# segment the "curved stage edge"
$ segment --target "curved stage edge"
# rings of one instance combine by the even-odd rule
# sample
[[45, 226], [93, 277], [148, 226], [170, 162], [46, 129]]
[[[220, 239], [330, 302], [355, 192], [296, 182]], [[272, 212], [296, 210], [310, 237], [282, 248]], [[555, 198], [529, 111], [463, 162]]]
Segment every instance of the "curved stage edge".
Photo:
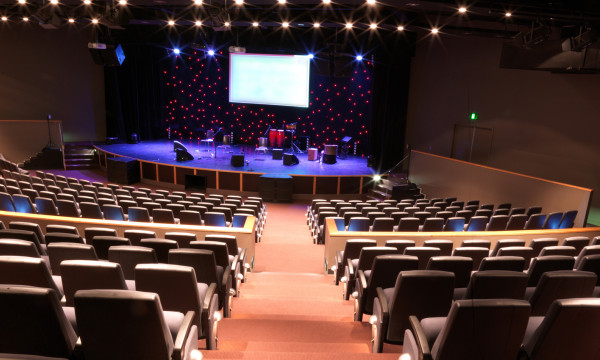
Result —
[[[270, 175], [283, 174], [291, 176], [293, 180], [293, 199], [307, 199], [319, 195], [325, 197], [339, 196], [344, 197], [354, 197], [366, 194], [373, 185], [374, 171], [367, 166], [366, 158], [351, 155], [346, 159], [338, 159], [336, 164], [322, 164], [315, 161], [309, 161], [306, 153], [297, 155], [300, 160], [300, 165], [284, 166], [281, 160], [272, 160], [271, 153], [260, 153], [251, 147], [234, 146], [227, 152], [218, 151], [219, 146], [210, 148], [206, 151], [193, 143], [183, 143], [194, 157], [194, 161], [176, 162], [172, 141], [162, 140], [160, 141], [150, 141], [137, 144], [117, 144], [95, 145], [100, 167], [108, 172], [107, 165], [110, 158], [123, 157], [135, 159], [139, 163], [140, 182], [174, 188], [185, 188], [185, 175], [198, 175], [206, 177], [206, 188], [227, 193], [259, 193], [259, 178], [266, 174]], [[231, 153], [241, 153], [245, 154], [245, 166], [236, 168], [230, 164]]]

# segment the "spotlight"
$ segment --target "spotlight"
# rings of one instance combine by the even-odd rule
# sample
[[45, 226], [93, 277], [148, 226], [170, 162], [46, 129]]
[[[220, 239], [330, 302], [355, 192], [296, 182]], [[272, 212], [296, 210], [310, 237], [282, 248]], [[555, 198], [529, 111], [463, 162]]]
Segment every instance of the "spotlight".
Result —
[[238, 5], [243, 5], [243, 0], [235, 0], [235, 4]]
[[366, 0], [366, 3], [370, 5], [374, 5], [376, 4], [376, 0]]
[[7, 21], [8, 19], [8, 17], [4, 16], [2, 16], [1, 19], [3, 21]]
[[317, 22], [313, 24], [314, 29], [315, 28], [319, 28], [320, 27], [320, 23]]
[[25, 22], [28, 22], [29, 20], [29, 18], [28, 17], [24, 17], [21, 19]]
[[369, 27], [371, 27], [369, 28], [373, 30], [377, 29], [377, 24], [375, 23], [371, 23]]
[[252, 24], [253, 27], [258, 27], [259, 26], [259, 22], [254, 21]]
[[91, 20], [92, 24], [98, 24], [99, 20], [95, 18]]
[[353, 25], [352, 23], [346, 23], [345, 25], [346, 29], [352, 29]]
[[506, 12], [505, 14], [505, 18], [506, 16], [507, 18], [512, 16], [512, 13], [510, 12]]
[[227, 21], [223, 23], [224, 27], [230, 27], [231, 23], [228, 21]]
[[54, 5], [58, 5], [59, 1], [58, 3], [58, 0], [50, 0], [50, 4]]
[[179, 55], [180, 54], [180, 50], [179, 48], [175, 48], [174, 47], [173, 52], [175, 55]]
[[119, 5], [123, 6], [127, 5], [127, 0], [119, 0]]
[[195, 26], [199, 27], [202, 26], [202, 21], [200, 20], [196, 20], [195, 22]]
[[381, 176], [379, 175], [374, 175], [373, 177], [373, 181], [377, 182], [381, 181]]
[[404, 31], [405, 28], [403, 27], [405, 26], [399, 25], [397, 28], [398, 31]]
[[18, 3], [21, 4], [26, 4], [26, 0], [18, 0]]
[[314, 59], [314, 55], [312, 54], [308, 54], [309, 59]]
[[431, 30], [431, 34], [435, 34], [434, 35], [439, 33], [439, 29], [437, 28], [432, 28]]
[[282, 27], [286, 28], [289, 27], [289, 22], [284, 21], [282, 24]]
[[465, 13], [467, 12], [467, 8], [465, 7], [460, 7], [458, 10], [459, 13]]
[[286, 0], [278, 0], [278, 3], [281, 4], [285, 4], [286, 2]]
[[203, 4], [203, 0], [194, 0], [194, 4], [197, 5], [201, 5]]
[[331, 0], [322, 0], [323, 4], [330, 4], [331, 2]]
[[168, 23], [169, 26], [174, 26], [175, 25], [175, 21], [173, 20], [169, 20]]
[[74, 23], [75, 21], [75, 19], [73, 18], [69, 18], [68, 21], [70, 23]]
[[83, 0], [83, 4], [86, 5], [91, 5], [91, 0]]
[[361, 55], [357, 55], [356, 58], [357, 61], [362, 61], [363, 60], [363, 56]]
[[214, 56], [215, 54], [214, 50], [210, 49], [209, 51], [208, 49], [208, 55], [210, 56]]

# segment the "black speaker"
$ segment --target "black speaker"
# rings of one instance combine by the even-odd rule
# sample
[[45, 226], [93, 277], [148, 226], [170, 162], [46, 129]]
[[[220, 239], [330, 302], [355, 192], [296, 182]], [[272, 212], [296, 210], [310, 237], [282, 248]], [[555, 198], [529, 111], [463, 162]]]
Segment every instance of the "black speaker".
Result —
[[233, 154], [231, 157], [231, 165], [234, 167], [240, 167], [244, 166], [244, 154]]
[[296, 156], [295, 154], [284, 154], [283, 157], [283, 164], [287, 166], [300, 164], [299, 163], [299, 159]]
[[272, 152], [272, 159], [275, 160], [281, 160], [283, 156], [283, 149], [273, 149]]
[[327, 154], [323, 154], [323, 163], [328, 164], [335, 164], [336, 162], [336, 155], [334, 154], [331, 155]]
[[193, 160], [194, 158], [190, 153], [185, 150], [181, 149], [177, 149], [176, 152], [176, 161], [180, 161], [178, 162]]

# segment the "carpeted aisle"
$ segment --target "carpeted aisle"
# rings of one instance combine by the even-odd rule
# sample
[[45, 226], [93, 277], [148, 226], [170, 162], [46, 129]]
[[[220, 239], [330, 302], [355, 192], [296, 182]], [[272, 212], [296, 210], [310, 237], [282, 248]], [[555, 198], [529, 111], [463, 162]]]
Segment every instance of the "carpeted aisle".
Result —
[[[384, 347], [385, 354], [370, 354], [371, 328], [369, 324], [352, 321], [354, 303], [342, 300], [342, 288], [334, 285], [332, 275], [323, 275], [323, 246], [313, 244], [304, 215], [307, 205], [267, 203], [268, 216], [262, 239], [256, 248], [256, 263], [254, 271], [248, 275], [248, 281], [242, 285], [240, 297], [234, 299], [232, 317], [221, 321], [219, 325], [219, 349], [214, 351], [202, 350], [205, 359], [264, 359], [268, 360], [291, 359], [397, 359], [402, 348], [396, 346]], [[201, 348], [205, 342], [200, 341]]]

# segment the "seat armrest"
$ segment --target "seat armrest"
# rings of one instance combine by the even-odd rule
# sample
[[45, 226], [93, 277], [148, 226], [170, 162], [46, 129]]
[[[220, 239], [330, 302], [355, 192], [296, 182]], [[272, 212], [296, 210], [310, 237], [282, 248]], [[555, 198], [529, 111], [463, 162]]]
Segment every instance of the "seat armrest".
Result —
[[387, 299], [383, 290], [383, 288], [379, 287], [377, 289], [377, 296], [380, 302], [382, 313], [383, 319], [381, 319], [382, 321], [389, 318], [389, 307], [387, 301]]
[[358, 291], [359, 295], [364, 293], [366, 291], [364, 291], [367, 287], [367, 281], [364, 273], [363, 270], [358, 270], [357, 276], [357, 280], [356, 285], [357, 283], [358, 287], [356, 290]]
[[336, 250], [335, 261], [335, 265], [339, 266], [338, 267], [342, 266], [343, 257], [341, 253], [341, 250]]
[[239, 255], [235, 255], [230, 265], [233, 269], [234, 268], [237, 266], [239, 266], [240, 259]]
[[420, 322], [416, 316], [412, 315], [408, 317], [412, 330], [412, 332], [415, 337], [419, 353], [419, 359], [426, 360], [432, 360], [432, 357], [430, 347], [428, 343], [427, 338], [421, 326]]
[[350, 277], [348, 280], [350, 280], [350, 278], [354, 278], [355, 269], [354, 268], [352, 264], [352, 259], [347, 259], [347, 263], [348, 273]]
[[242, 248], [238, 255], [239, 260], [242, 261], [242, 265], [243, 267], [246, 259], [246, 248]]
[[217, 288], [217, 286], [215, 283], [211, 283], [208, 288], [204, 298], [204, 301], [202, 305], [202, 310], [204, 314], [205, 310], [207, 313], [209, 309], [210, 309], [212, 304], [211, 305], [212, 300]]
[[227, 266], [223, 272], [223, 276], [221, 280], [221, 288], [228, 293], [228, 292], [232, 285], [231, 280], [231, 267]]
[[[178, 331], [174, 344], [173, 352], [172, 357], [173, 360], [182, 360], [187, 352], [187, 349], [184, 348], [187, 343], [193, 323], [195, 312], [193, 311], [188, 311], [185, 315], [184, 319]], [[197, 340], [195, 343], [197, 344]]]

